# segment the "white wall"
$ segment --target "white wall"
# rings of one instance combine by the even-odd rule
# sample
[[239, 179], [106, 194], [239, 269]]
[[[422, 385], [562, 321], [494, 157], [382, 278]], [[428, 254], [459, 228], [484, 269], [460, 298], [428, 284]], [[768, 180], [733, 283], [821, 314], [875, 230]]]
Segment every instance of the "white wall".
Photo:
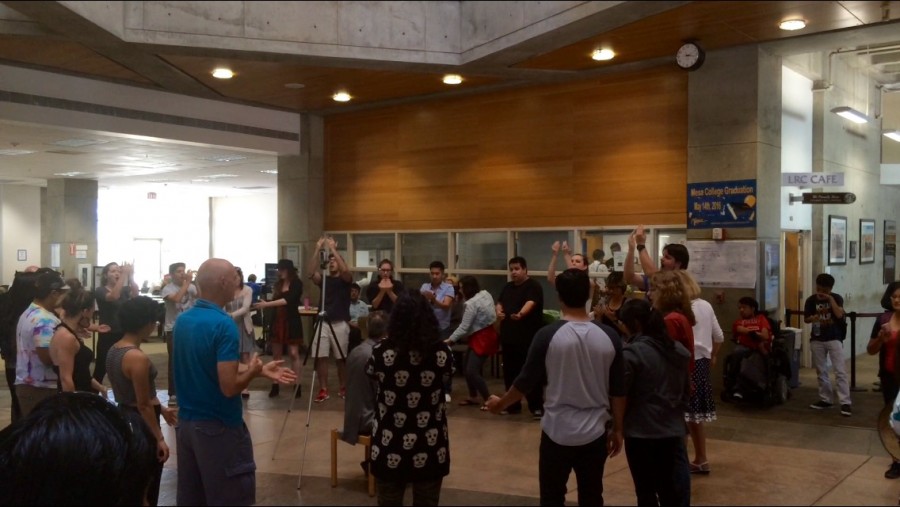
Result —
[[[786, 67], [782, 67], [782, 130], [781, 169], [783, 173], [803, 173], [812, 171], [813, 139], [813, 107], [812, 80]], [[789, 194], [798, 195], [811, 190], [782, 186], [781, 191], [782, 196], [781, 217], [781, 228], [785, 230], [811, 230], [811, 206], [800, 203], [789, 204]]]
[[[147, 199], [147, 190], [127, 189], [112, 190], [100, 188], [98, 199], [98, 265], [104, 265], [109, 262], [132, 262], [135, 257], [133, 242], [135, 238], [162, 238], [161, 258], [164, 275], [169, 264], [176, 262], [185, 262], [188, 269], [196, 270], [202, 262], [210, 257], [209, 198], [185, 192], [156, 190], [157, 198], [153, 200]], [[139, 285], [146, 277], [138, 274], [142, 267], [136, 266], [136, 279]]]
[[211, 198], [212, 220], [212, 256], [229, 260], [236, 266], [241, 267], [245, 277], [254, 272], [260, 280], [265, 277], [264, 264], [278, 261], [277, 238], [277, 199], [275, 193], [268, 195]]
[[[16, 271], [20, 271], [30, 265], [40, 265], [41, 253], [40, 187], [17, 185], [0, 185], [0, 246], [0, 284], [11, 284]], [[26, 250], [27, 260], [23, 261], [17, 261], [17, 250]]]

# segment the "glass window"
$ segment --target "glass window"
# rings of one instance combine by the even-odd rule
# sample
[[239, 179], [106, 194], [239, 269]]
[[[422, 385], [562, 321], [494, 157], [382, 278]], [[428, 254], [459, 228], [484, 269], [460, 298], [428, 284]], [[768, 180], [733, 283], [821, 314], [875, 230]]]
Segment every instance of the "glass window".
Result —
[[[508, 281], [507, 275], [471, 275], [477, 279], [481, 290], [487, 290], [496, 301], [502, 289]], [[459, 274], [460, 279], [465, 276], [468, 276], [465, 274]]]
[[669, 244], [679, 244], [686, 245], [686, 235], [683, 231], [671, 230], [661, 230], [658, 234], [658, 239], [657, 243], [658, 247], [657, 257], [653, 260], [658, 263], [662, 256], [662, 252], [665, 246]]
[[[534, 232], [516, 232], [516, 255], [524, 257], [528, 265], [529, 271], [544, 271], [548, 269], [552, 253], [552, 244], [556, 241], [567, 242], [572, 252], [576, 252], [576, 246], [574, 238], [574, 231], [536, 231]], [[567, 268], [561, 247], [556, 264], [557, 273]]]
[[[585, 252], [592, 262], [595, 250], [601, 250], [604, 261], [616, 271], [624, 271], [624, 259], [627, 252], [628, 244], [628, 237], [632, 231], [586, 231], [583, 236]], [[638, 263], [636, 266], [636, 272], [643, 272]]]
[[538, 281], [543, 290], [544, 306], [544, 310], [560, 310], [559, 299], [555, 287], [549, 283], [546, 276], [531, 277]]
[[446, 266], [450, 266], [447, 258], [448, 252], [448, 233], [415, 233], [413, 234], [401, 234], [401, 244], [402, 266], [405, 268], [428, 268], [431, 262], [437, 260], [442, 261]]
[[430, 283], [430, 277], [428, 273], [404, 273], [399, 276], [400, 281], [404, 284], [405, 288], [410, 289], [418, 289], [425, 283]]
[[386, 234], [355, 234], [353, 237], [354, 256], [353, 260], [356, 261], [352, 265], [356, 267], [376, 267], [381, 260], [386, 258], [396, 263], [395, 254], [395, 235], [391, 233]]
[[507, 270], [507, 232], [462, 232], [457, 234], [456, 249], [456, 266], [460, 269], [488, 269]]

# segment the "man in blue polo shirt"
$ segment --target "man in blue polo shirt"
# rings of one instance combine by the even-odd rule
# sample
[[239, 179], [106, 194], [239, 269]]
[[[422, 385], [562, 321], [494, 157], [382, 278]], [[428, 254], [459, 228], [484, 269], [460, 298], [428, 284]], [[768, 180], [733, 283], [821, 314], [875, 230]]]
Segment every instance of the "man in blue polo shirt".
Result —
[[255, 503], [255, 466], [251, 437], [242, 417], [241, 391], [247, 388], [252, 379], [261, 375], [284, 384], [296, 381], [295, 372], [280, 366], [283, 361], [272, 361], [264, 365], [257, 354], [253, 354], [249, 364], [239, 366], [238, 331], [232, 318], [221, 308], [232, 299], [237, 278], [234, 266], [225, 259], [209, 259], [200, 266], [197, 276], [201, 297], [192, 308], [177, 317], [174, 328], [174, 368], [179, 400], [177, 505], [251, 505]]

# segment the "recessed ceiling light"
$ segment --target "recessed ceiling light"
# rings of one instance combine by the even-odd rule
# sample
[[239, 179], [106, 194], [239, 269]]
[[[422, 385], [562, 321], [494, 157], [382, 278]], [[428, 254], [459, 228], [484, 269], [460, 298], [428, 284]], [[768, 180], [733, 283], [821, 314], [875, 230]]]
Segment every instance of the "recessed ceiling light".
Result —
[[599, 49], [592, 52], [591, 58], [598, 61], [607, 61], [612, 59], [615, 57], [615, 53], [610, 49]]
[[7, 149], [0, 149], [0, 155], [14, 156], [31, 154], [36, 152], [29, 150]]
[[274, 169], [271, 169], [267, 170], [261, 170], [260, 173], [267, 174], [276, 175], [278, 174], [278, 170], [277, 169], [273, 170]]
[[341, 102], [348, 102], [350, 101], [352, 97], [347, 92], [343, 91], [335, 93], [332, 97], [334, 101]]
[[72, 177], [87, 174], [83, 172], [73, 171], [69, 171], [71, 172], [54, 173], [55, 176], [70, 177]]
[[305, 85], [301, 83], [297, 83], [293, 82], [294, 83], [290, 83], [284, 84], [285, 88], [292, 89], [301, 89], [305, 87]]
[[883, 135], [895, 141], [900, 142], [900, 131], [896, 130], [889, 130], [883, 132]]
[[799, 19], [791, 19], [783, 21], [778, 25], [780, 29], [788, 31], [793, 31], [802, 29], [806, 27], [806, 24], [805, 20]]
[[201, 178], [199, 179], [193, 179], [190, 181], [194, 182], [201, 183], [206, 183], [210, 181], [211, 180]]
[[221, 67], [213, 70], [212, 74], [214, 78], [223, 79], [230, 79], [235, 75], [230, 69]]
[[461, 75], [455, 74], [448, 74], [443, 77], [443, 83], [450, 85], [455, 85], [460, 84], [463, 80]]

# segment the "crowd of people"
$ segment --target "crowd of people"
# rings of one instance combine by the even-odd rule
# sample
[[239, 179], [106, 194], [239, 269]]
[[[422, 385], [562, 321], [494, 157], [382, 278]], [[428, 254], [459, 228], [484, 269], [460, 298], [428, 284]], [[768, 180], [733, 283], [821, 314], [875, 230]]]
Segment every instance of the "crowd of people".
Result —
[[[561, 307], [561, 319], [546, 323], [542, 285], [529, 275], [527, 259], [517, 255], [508, 260], [510, 281], [495, 296], [481, 288], [475, 276], [449, 277], [441, 260], [429, 264], [429, 281], [410, 289], [394, 278], [392, 262], [384, 259], [363, 300], [333, 237], [320, 237], [306, 267], [306, 279], [322, 290], [313, 337], [304, 337], [299, 311], [305, 287], [292, 260], [280, 259], [268, 300], [226, 259], [209, 259], [194, 273], [178, 262], [169, 267], [170, 282], [162, 289], [164, 317], [156, 300], [140, 295], [128, 264], [104, 266], [100, 287], [92, 291], [46, 267], [17, 273], [0, 315], [0, 338], [12, 399], [12, 424], [0, 433], [0, 497], [8, 503], [157, 503], [163, 466], [174, 442], [167, 442], [160, 422], [176, 427], [178, 504], [254, 504], [255, 468], [251, 435], [243, 421], [243, 398], [255, 377], [271, 380], [270, 397], [280, 396], [280, 385], [291, 385], [299, 398], [300, 354], [306, 349], [313, 358], [319, 389], [314, 402], [328, 401], [329, 358], [335, 358], [340, 398], [346, 398], [342, 439], [356, 445], [359, 434], [372, 436], [371, 454], [360, 465], [377, 479], [379, 505], [399, 505], [409, 485], [416, 505], [437, 505], [451, 458], [447, 418], [454, 371], [464, 372], [467, 394], [456, 403], [507, 416], [527, 409], [541, 427], [538, 473], [541, 505], [563, 505], [570, 472], [576, 472], [579, 505], [602, 505], [604, 464], [624, 450], [639, 505], [690, 505], [692, 474], [710, 474], [704, 425], [717, 419], [710, 377], [725, 337], [712, 307], [687, 269], [691, 258], [682, 244], [666, 245], [658, 267], [648, 254], [642, 227], [630, 234], [623, 272], [611, 269], [595, 251], [592, 263], [563, 243], [553, 243], [548, 277]], [[806, 321], [813, 325], [813, 355], [818, 374], [819, 399], [809, 406], [822, 411], [837, 402], [844, 416], [853, 414], [840, 344], [845, 328], [842, 301], [829, 274], [816, 277], [817, 293], [806, 302]], [[737, 344], [726, 362], [726, 388], [741, 399], [755, 359], [773, 355], [774, 327], [751, 297], [739, 300], [739, 317], [730, 328]], [[898, 395], [897, 335], [900, 330], [900, 282], [892, 283], [881, 300], [886, 312], [874, 326], [867, 352], [880, 355], [882, 391], [887, 405]], [[169, 357], [168, 405], [157, 397], [157, 369], [141, 346], [157, 331], [160, 318]], [[90, 488], [93, 473], [80, 484], [62, 464], [88, 463], [106, 458], [104, 472], [118, 486], [102, 493]], [[269, 330], [273, 360], [265, 364], [259, 356], [252, 313], [270, 309]], [[482, 371], [487, 359], [502, 350], [504, 393], [491, 393]], [[10, 480], [12, 470], [29, 470], [50, 482]], [[82, 450], [84, 435], [93, 435], [109, 425], [100, 445]], [[98, 331], [96, 359], [83, 338]], [[63, 447], [40, 455], [37, 447], [54, 442]], [[894, 462], [885, 477], [900, 477], [900, 463]], [[563, 251], [566, 269], [556, 273], [558, 252]], [[830, 383], [828, 360], [836, 373], [836, 389]], [[108, 403], [107, 378], [117, 405]], [[644, 291], [628, 297], [628, 285]], [[461, 343], [466, 354], [454, 358]], [[693, 443], [693, 460], [685, 443]]]

